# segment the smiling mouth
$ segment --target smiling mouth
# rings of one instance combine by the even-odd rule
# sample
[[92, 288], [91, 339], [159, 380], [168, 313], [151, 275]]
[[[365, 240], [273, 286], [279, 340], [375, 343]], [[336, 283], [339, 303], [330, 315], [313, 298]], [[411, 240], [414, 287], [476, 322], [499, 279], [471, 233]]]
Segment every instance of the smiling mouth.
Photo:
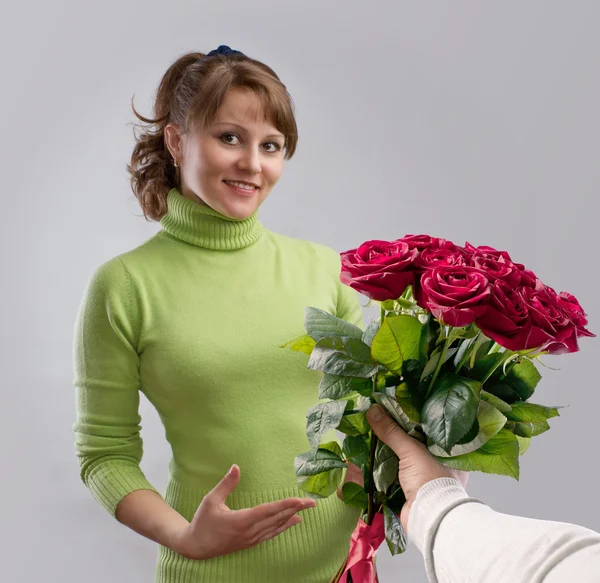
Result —
[[240, 181], [236, 181], [224, 180], [225, 183], [231, 186], [245, 190], [249, 192], [253, 192], [253, 191], [258, 189], [259, 187], [257, 185]]

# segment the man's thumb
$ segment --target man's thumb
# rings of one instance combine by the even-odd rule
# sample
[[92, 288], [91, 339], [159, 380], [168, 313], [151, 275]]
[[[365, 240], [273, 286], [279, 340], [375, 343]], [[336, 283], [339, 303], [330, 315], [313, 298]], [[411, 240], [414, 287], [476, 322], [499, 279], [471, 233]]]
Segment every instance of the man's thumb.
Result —
[[411, 446], [414, 440], [405, 433], [401, 428], [386, 412], [380, 405], [375, 404], [371, 406], [367, 412], [367, 419], [377, 437], [392, 449], [399, 458], [401, 453], [406, 451], [406, 448]]
[[227, 473], [213, 489], [211, 493], [211, 496], [216, 503], [224, 503], [226, 499], [238, 484], [240, 476], [240, 470], [238, 466], [234, 464]]

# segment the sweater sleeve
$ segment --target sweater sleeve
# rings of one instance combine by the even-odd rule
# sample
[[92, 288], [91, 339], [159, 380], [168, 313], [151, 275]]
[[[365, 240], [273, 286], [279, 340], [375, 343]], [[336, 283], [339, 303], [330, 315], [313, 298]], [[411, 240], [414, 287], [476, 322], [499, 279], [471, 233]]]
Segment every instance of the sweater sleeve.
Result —
[[316, 243], [312, 243], [312, 247], [316, 254], [323, 263], [333, 279], [337, 295], [336, 304], [336, 316], [353, 324], [364, 330], [365, 328], [364, 314], [359, 299], [359, 295], [356, 291], [342, 283], [340, 279], [341, 265], [341, 261], [339, 253], [332, 248]]
[[140, 434], [139, 397], [139, 358], [136, 348], [139, 326], [135, 316], [132, 287], [129, 274], [120, 258], [115, 258], [98, 268], [88, 283], [76, 320], [74, 340], [74, 383], [76, 394], [75, 448], [79, 459], [81, 479], [100, 503], [114, 516], [118, 504], [127, 494], [140, 489], [156, 490], [147, 480], [139, 466], [143, 450]]
[[499, 513], [474, 498], [470, 498], [460, 483], [453, 479], [442, 478], [431, 482], [421, 488], [410, 511], [408, 528], [410, 541], [414, 542], [424, 556], [427, 575], [432, 583], [454, 583], [467, 580], [482, 583], [560, 583], [567, 581], [590, 583], [600, 581], [600, 534], [583, 527], [571, 524], [533, 519]]
[[363, 330], [365, 329], [364, 316], [362, 308], [360, 304], [358, 293], [353, 289], [343, 284], [339, 279], [339, 268], [338, 270], [338, 283], [337, 283], [339, 290], [337, 306], [337, 317], [345, 320], [357, 326]]

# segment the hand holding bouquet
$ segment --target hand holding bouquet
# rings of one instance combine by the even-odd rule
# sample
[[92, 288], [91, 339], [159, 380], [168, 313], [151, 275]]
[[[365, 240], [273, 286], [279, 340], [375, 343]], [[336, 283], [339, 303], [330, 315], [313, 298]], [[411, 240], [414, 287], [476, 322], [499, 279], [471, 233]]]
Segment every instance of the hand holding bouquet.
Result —
[[[323, 401], [308, 410], [306, 431], [311, 450], [296, 457], [295, 468], [300, 488], [314, 498], [326, 497], [337, 491], [349, 462], [361, 469], [365, 486], [346, 481], [341, 491], [345, 502], [363, 511], [351, 541], [349, 557], [332, 581], [364, 583], [377, 581], [373, 558], [384, 537], [393, 555], [405, 551], [406, 537], [397, 515], [406, 501], [398, 480], [398, 459], [391, 449], [377, 440], [366, 419], [366, 410], [376, 402], [410, 435], [424, 443], [439, 462], [451, 468], [519, 477], [519, 456], [525, 452], [531, 439], [550, 429], [547, 420], [558, 415], [558, 409], [529, 402], [541, 377], [533, 361], [543, 355], [578, 351], [578, 338], [590, 336], [585, 313], [574, 296], [565, 292], [558, 294], [505, 252], [488, 247], [458, 246], [446, 240], [423, 235], [409, 235], [395, 241], [369, 241], [341, 255], [341, 281], [380, 304], [380, 318], [372, 321], [365, 331], [320, 309], [308, 307], [305, 313], [306, 335], [284, 346], [311, 355], [307, 367], [324, 372], [317, 396]], [[333, 428], [345, 434], [343, 443], [320, 441]]]

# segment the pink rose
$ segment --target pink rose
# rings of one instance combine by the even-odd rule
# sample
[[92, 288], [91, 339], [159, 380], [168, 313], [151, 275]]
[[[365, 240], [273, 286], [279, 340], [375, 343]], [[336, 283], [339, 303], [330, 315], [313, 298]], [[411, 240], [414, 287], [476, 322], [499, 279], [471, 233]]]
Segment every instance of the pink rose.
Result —
[[476, 324], [486, 336], [509, 350], [516, 351], [539, 347], [547, 340], [547, 336], [537, 329], [533, 329], [529, 308], [522, 295], [522, 288], [513, 289], [505, 280], [497, 279], [491, 287], [491, 296], [488, 310], [476, 319]]
[[577, 299], [572, 295], [567, 292], [561, 292], [558, 296], [558, 303], [559, 305], [576, 327], [578, 335], [579, 336], [595, 337], [596, 336], [584, 327], [588, 324], [587, 316]]
[[578, 351], [577, 334], [577, 327], [570, 319], [561, 305], [559, 297], [553, 289], [538, 280], [537, 288], [522, 287], [523, 296], [531, 315], [532, 335], [541, 337], [544, 341], [539, 344], [546, 351], [551, 354], [556, 354]]
[[501, 279], [514, 286], [522, 285], [530, 287], [535, 287], [538, 280], [537, 276], [531, 271], [525, 268], [523, 264], [515, 263], [507, 252], [498, 250], [488, 246], [483, 246], [475, 247], [466, 241], [464, 249], [469, 258], [469, 264], [484, 269], [489, 275], [492, 280]]
[[438, 238], [423, 234], [419, 235], [414, 235], [408, 234], [394, 242], [402, 242], [407, 244], [411, 250], [416, 249], [420, 252], [432, 248], [438, 249], [449, 248], [455, 248], [456, 246], [451, 242], [442, 238]]
[[514, 289], [521, 284], [521, 273], [515, 265], [510, 261], [508, 261], [501, 256], [497, 259], [483, 254], [475, 253], [470, 257], [470, 265], [479, 269], [486, 273], [488, 279], [492, 282], [499, 280], [504, 282]]
[[434, 267], [423, 274], [419, 283], [415, 287], [415, 298], [420, 306], [430, 311], [435, 317], [446, 325], [457, 327], [465, 327], [487, 311], [490, 295], [490, 286], [488, 280], [482, 271], [469, 266], [460, 266], [444, 265]]
[[456, 246], [447, 246], [443, 248], [437, 247], [432, 247], [425, 249], [419, 254], [415, 260], [415, 266], [421, 271], [425, 271], [436, 266], [447, 265], [468, 265], [465, 257]]
[[414, 283], [414, 269], [413, 262], [418, 253], [416, 249], [411, 250], [407, 244], [399, 241], [392, 242], [376, 240], [372, 240], [364, 243], [356, 249], [351, 250], [341, 253], [342, 266], [340, 278], [343, 283], [362, 293], [373, 300], [382, 301], [399, 298], [409, 285]]

